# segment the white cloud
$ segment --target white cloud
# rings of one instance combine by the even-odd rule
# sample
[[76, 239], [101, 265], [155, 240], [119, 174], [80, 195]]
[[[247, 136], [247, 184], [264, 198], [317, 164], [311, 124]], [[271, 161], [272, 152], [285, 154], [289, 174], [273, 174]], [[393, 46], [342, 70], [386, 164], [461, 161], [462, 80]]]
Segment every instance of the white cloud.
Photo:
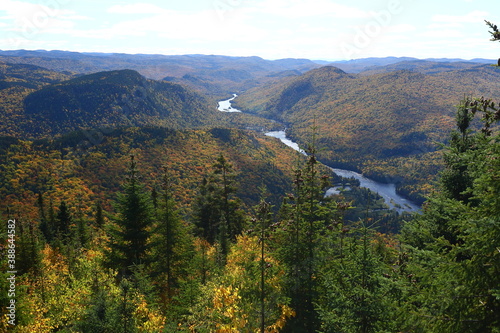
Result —
[[[66, 32], [78, 38], [110, 39], [115, 38], [138, 37], [156, 38], [158, 43], [165, 42], [165, 39], [182, 41], [187, 42], [202, 43], [219, 42], [237, 40], [242, 40], [249, 42], [258, 40], [269, 33], [264, 30], [250, 24], [246, 24], [244, 19], [240, 16], [238, 20], [234, 19], [229, 19], [221, 20], [213, 10], [208, 10], [196, 12], [185, 12], [159, 9], [154, 11], [154, 14], [150, 14], [143, 18], [127, 20], [122, 20], [108, 27], [101, 29], [97, 29], [75, 30]], [[114, 13], [125, 13], [133, 10], [137, 4], [128, 6], [116, 7], [111, 11]], [[143, 13], [146, 13], [155, 6], [151, 7], [143, 6]], [[124, 19], [121, 15], [109, 19]]]
[[76, 21], [85, 20], [89, 20], [90, 18], [80, 15], [71, 10], [62, 7], [63, 2], [56, 1], [48, 5], [34, 4], [20, 1], [4, 0], [0, 4], [0, 11], [4, 11], [7, 15], [2, 17], [3, 20], [10, 21], [10, 23], [3, 23], [1, 27], [5, 27], [4, 31], [9, 32], [13, 34], [12, 38], [17, 41], [21, 39], [32, 40], [38, 38], [41, 34], [52, 33], [66, 33], [75, 28]]
[[111, 7], [107, 9], [107, 13], [120, 14], [156, 14], [161, 13], [167, 11], [165, 9], [160, 7], [153, 4], [145, 3], [134, 3], [136, 4], [116, 5]]
[[409, 24], [395, 24], [397, 25], [392, 25], [387, 27], [384, 31], [384, 33], [401, 34], [406, 34], [410, 32], [413, 32], [417, 30], [416, 26]]
[[251, 9], [253, 12], [271, 15], [293, 19], [307, 17], [326, 17], [324, 16], [342, 18], [365, 18], [371, 16], [368, 12], [355, 7], [348, 6], [336, 3], [330, 0], [311, 0], [307, 1], [291, 0], [264, 0]]
[[442, 39], [447, 40], [451, 38], [461, 38], [465, 35], [460, 31], [455, 29], [440, 29], [438, 30], [431, 30], [420, 33], [419, 36], [434, 39], [441, 39], [439, 43], [443, 43]]
[[432, 17], [432, 21], [440, 23], [452, 23], [456, 24], [469, 23], [474, 23], [483, 22], [484, 20], [489, 14], [488, 12], [475, 10], [464, 15], [435, 15]]
[[458, 22], [442, 22], [438, 23], [433, 23], [428, 25], [426, 29], [435, 30], [450, 29], [454, 28], [458, 28], [462, 27], [462, 24]]

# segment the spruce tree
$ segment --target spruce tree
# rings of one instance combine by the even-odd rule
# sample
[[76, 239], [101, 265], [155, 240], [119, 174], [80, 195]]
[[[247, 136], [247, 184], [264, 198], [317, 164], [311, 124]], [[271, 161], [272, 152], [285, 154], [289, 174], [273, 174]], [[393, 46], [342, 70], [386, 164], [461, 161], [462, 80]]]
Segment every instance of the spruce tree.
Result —
[[99, 228], [101, 228], [103, 227], [105, 222], [104, 217], [104, 215], [101, 203], [99, 201], [96, 205], [94, 216], [95, 221], [95, 225]]
[[241, 204], [240, 200], [235, 195], [236, 189], [235, 174], [232, 164], [221, 154], [217, 159], [213, 166], [213, 170], [200, 186], [200, 192], [195, 202], [194, 209], [194, 222], [197, 234], [203, 237], [212, 244], [217, 242], [219, 246], [220, 258], [220, 263], [223, 264], [228, 253], [229, 243], [235, 240], [237, 235], [241, 233], [245, 220], [243, 212], [240, 208]]
[[69, 209], [64, 199], [59, 206], [59, 210], [56, 216], [55, 222], [55, 236], [58, 242], [61, 242], [62, 244], [66, 244], [69, 238], [70, 234], [70, 227], [72, 223], [72, 217], [69, 211]]
[[307, 151], [308, 155], [305, 165], [296, 168], [294, 180], [294, 193], [288, 197], [285, 206], [280, 209], [282, 221], [281, 249], [279, 251], [287, 268], [287, 293], [291, 300], [291, 307], [296, 311], [296, 316], [288, 321], [284, 332], [315, 332], [319, 327], [319, 323], [315, 305], [318, 295], [318, 288], [316, 276], [318, 271], [317, 260], [317, 254], [319, 241], [330, 215], [334, 213], [334, 207], [328, 199], [324, 198], [324, 189], [327, 183], [328, 177], [321, 176], [318, 167], [314, 137]]
[[37, 199], [37, 204], [39, 216], [39, 228], [46, 241], [51, 244], [56, 236], [57, 232], [56, 225], [55, 214], [52, 203], [52, 200], [50, 200], [48, 211], [45, 205], [45, 199], [43, 193], [39, 192]]
[[118, 214], [114, 224], [110, 229], [110, 250], [107, 254], [108, 260], [108, 264], [119, 269], [122, 275], [126, 276], [130, 275], [132, 266], [146, 263], [149, 246], [148, 241], [150, 237], [151, 227], [153, 221], [152, 214], [152, 207], [149, 195], [140, 182], [137, 168], [137, 164], [133, 155], [131, 155], [127, 179], [123, 186], [123, 192], [119, 194], [116, 207]]
[[[458, 160], [466, 167], [465, 172], [469, 181], [458, 195], [451, 195], [449, 178], [446, 171], [441, 179], [441, 191], [435, 193], [427, 202], [423, 214], [405, 225], [402, 232], [410, 257], [415, 259], [409, 261], [408, 270], [418, 284], [413, 285], [414, 289], [409, 301], [410, 308], [415, 315], [413, 326], [431, 332], [495, 332], [500, 330], [500, 302], [498, 297], [500, 289], [500, 263], [498, 256], [500, 245], [500, 199], [500, 182], [498, 178], [500, 171], [500, 135], [491, 131], [491, 126], [500, 120], [500, 108], [490, 100], [482, 98], [478, 99], [467, 98], [460, 106], [457, 126], [462, 134], [467, 131], [468, 140], [474, 145], [468, 145], [466, 149], [458, 149], [457, 143], [452, 140], [450, 149], [453, 159], [445, 159], [448, 168], [453, 168]], [[480, 131], [472, 132], [466, 124], [460, 122], [465, 112], [472, 115], [482, 113], [483, 127]], [[426, 323], [421, 322], [423, 317], [427, 318]]]
[[190, 267], [189, 263], [194, 254], [193, 238], [190, 235], [190, 229], [182, 220], [174, 202], [171, 185], [171, 180], [165, 167], [163, 179], [162, 191], [158, 196], [158, 217], [152, 238], [152, 264], [153, 276], [159, 285], [164, 298], [170, 301], [179, 285], [180, 280], [187, 277]]

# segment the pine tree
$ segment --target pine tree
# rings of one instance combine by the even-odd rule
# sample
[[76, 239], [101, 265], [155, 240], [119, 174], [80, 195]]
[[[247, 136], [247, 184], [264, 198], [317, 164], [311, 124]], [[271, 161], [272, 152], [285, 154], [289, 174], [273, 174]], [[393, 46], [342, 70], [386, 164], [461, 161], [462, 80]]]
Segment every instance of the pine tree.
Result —
[[[319, 298], [316, 304], [321, 320], [322, 331], [329, 332], [363, 333], [384, 331], [389, 332], [398, 331], [394, 325], [396, 310], [392, 303], [391, 287], [389, 281], [383, 277], [392, 271], [384, 264], [372, 245], [374, 240], [374, 230], [362, 221], [358, 227], [352, 226], [348, 230], [343, 227], [333, 228], [322, 241], [323, 246], [320, 252], [322, 256], [318, 277], [321, 290]], [[342, 245], [337, 239], [343, 238]]]
[[171, 300], [174, 294], [175, 290], [179, 288], [180, 280], [187, 277], [190, 267], [190, 261], [194, 254], [193, 238], [190, 235], [189, 227], [181, 220], [180, 215], [175, 206], [172, 193], [171, 182], [167, 169], [165, 167], [163, 179], [162, 193], [157, 195], [159, 196], [158, 205], [159, 211], [158, 218], [152, 239], [152, 255], [153, 253], [152, 265], [153, 275], [160, 286], [161, 290], [167, 301]]
[[16, 270], [21, 274], [29, 273], [31, 278], [36, 278], [40, 276], [42, 268], [41, 259], [41, 251], [43, 246], [42, 237], [37, 227], [34, 223], [20, 219], [16, 219], [17, 234], [16, 235]]
[[[296, 169], [294, 183], [294, 194], [289, 196], [285, 206], [280, 209], [282, 216], [285, 220], [281, 222], [283, 234], [281, 240], [281, 256], [287, 267], [287, 293], [291, 300], [291, 307], [296, 311], [296, 316], [290, 320], [285, 328], [285, 332], [315, 332], [319, 327], [318, 317], [314, 305], [318, 297], [316, 276], [318, 271], [316, 254], [318, 250], [319, 239], [330, 217], [335, 211], [334, 207], [329, 200], [323, 197], [328, 178], [319, 175], [318, 162], [316, 158], [316, 148], [314, 136], [307, 150], [308, 155], [305, 165]], [[288, 217], [284, 214], [288, 212]]]
[[40, 191], [37, 198], [37, 204], [40, 222], [39, 224], [39, 228], [46, 241], [51, 245], [57, 233], [55, 213], [53, 208], [52, 199], [50, 201], [48, 212], [47, 212], [45, 204], [45, 200], [43, 195]]
[[[407, 245], [407, 250], [414, 259], [409, 262], [408, 270], [418, 282], [409, 303], [415, 306], [412, 310], [416, 313], [415, 326], [425, 327], [427, 332], [494, 332], [500, 330], [500, 302], [498, 296], [500, 281], [500, 262], [497, 257], [500, 246], [499, 208], [500, 184], [498, 177], [500, 173], [500, 135], [494, 135], [490, 127], [500, 119], [500, 109], [490, 100], [482, 99], [467, 99], [460, 105], [457, 127], [473, 144], [462, 150], [452, 139], [451, 147], [454, 158], [445, 160], [448, 167], [461, 160], [466, 169], [466, 175], [470, 180], [458, 195], [450, 195], [450, 184], [446, 171], [441, 181], [441, 191], [434, 194], [426, 204], [423, 214], [405, 226], [401, 232]], [[483, 116], [483, 127], [481, 131], [471, 132], [466, 124], [460, 121], [465, 113], [474, 115], [480, 112]], [[422, 317], [429, 318], [425, 326], [417, 319]]]
[[57, 213], [55, 221], [55, 236], [57, 240], [63, 244], [66, 244], [69, 238], [70, 234], [70, 227], [72, 223], [72, 217], [69, 211], [69, 209], [64, 199], [60, 204], [58, 213]]
[[150, 229], [153, 221], [152, 216], [152, 209], [149, 195], [139, 181], [137, 166], [134, 156], [132, 155], [130, 161], [127, 180], [123, 186], [123, 193], [119, 193], [117, 207], [118, 215], [113, 226], [109, 229], [111, 238], [110, 245], [111, 250], [107, 253], [109, 265], [119, 268], [122, 275], [126, 276], [130, 275], [132, 266], [142, 264], [147, 261], [147, 252], [149, 248]]
[[204, 180], [200, 187], [200, 192], [195, 202], [194, 209], [194, 223], [197, 228], [197, 233], [212, 244], [217, 242], [219, 246], [220, 258], [220, 263], [223, 265], [229, 249], [229, 243], [235, 240], [236, 236], [240, 234], [244, 225], [244, 214], [240, 208], [241, 204], [240, 200], [235, 197], [236, 188], [235, 183], [235, 174], [232, 166], [223, 155], [220, 155], [214, 164], [212, 173]]
[[104, 215], [101, 203], [99, 201], [96, 205], [95, 209], [95, 213], [94, 217], [95, 221], [95, 225], [99, 228], [101, 228], [103, 227], [105, 222], [104, 217]]

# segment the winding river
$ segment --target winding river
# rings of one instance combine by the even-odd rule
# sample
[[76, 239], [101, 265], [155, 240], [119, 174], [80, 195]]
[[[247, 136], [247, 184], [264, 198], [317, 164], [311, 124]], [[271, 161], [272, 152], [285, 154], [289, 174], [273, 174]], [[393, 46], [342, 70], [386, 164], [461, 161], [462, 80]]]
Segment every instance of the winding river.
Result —
[[[353, 171], [328, 167], [339, 176], [346, 178], [354, 178], [360, 181], [360, 187], [365, 187], [372, 191], [377, 193], [384, 198], [385, 202], [391, 209], [395, 209], [399, 212], [413, 212], [421, 210], [418, 205], [396, 193], [396, 188], [395, 184], [387, 183], [381, 183], [368, 178], [359, 173]], [[273, 131], [265, 133], [266, 136], [277, 138], [284, 144], [305, 155], [306, 155], [305, 151], [300, 148], [298, 144], [286, 137], [286, 131]], [[234, 93], [232, 98], [219, 102], [219, 111], [228, 112], [242, 112], [231, 107], [231, 101], [238, 96]], [[331, 193], [335, 193], [335, 188], [328, 190]]]
[[218, 102], [218, 110], [222, 112], [241, 112], [240, 110], [236, 109], [231, 106], [231, 101], [235, 99], [237, 96], [237, 94], [233, 94], [233, 97], [229, 99], [221, 101]]

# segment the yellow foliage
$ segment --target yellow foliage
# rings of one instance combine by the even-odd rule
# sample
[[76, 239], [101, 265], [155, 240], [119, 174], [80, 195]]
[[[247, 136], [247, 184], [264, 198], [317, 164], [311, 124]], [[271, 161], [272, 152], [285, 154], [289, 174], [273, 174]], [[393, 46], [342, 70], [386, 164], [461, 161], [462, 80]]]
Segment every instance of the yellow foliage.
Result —
[[226, 317], [224, 321], [228, 321], [228, 323], [216, 323], [217, 328], [216, 332], [224, 333], [239, 332], [247, 325], [247, 315], [242, 310], [239, 305], [241, 299], [238, 288], [220, 286], [215, 289], [213, 300], [213, 305], [215, 310], [220, 312], [225, 317]]
[[134, 314], [140, 324], [138, 326], [139, 332], [144, 333], [149, 333], [162, 332], [164, 327], [166, 318], [157, 311], [154, 311], [147, 307], [147, 303], [143, 297], [141, 297], [136, 307]]
[[31, 320], [29, 324], [21, 326], [17, 324], [15, 332], [22, 333], [43, 333], [52, 332], [55, 326], [51, 324], [51, 319], [45, 316], [49, 309], [38, 299], [34, 297], [30, 297], [25, 300], [26, 303], [25, 306], [30, 309]]
[[279, 333], [281, 329], [285, 326], [286, 322], [287, 319], [295, 316], [296, 314], [294, 310], [286, 305], [280, 305], [281, 309], [281, 314], [280, 316], [274, 324], [266, 328], [265, 332], [268, 333]]
[[[226, 333], [239, 332], [259, 332], [260, 324], [260, 316], [258, 311], [260, 304], [261, 249], [258, 237], [244, 235], [239, 237], [227, 257], [227, 263], [221, 276], [213, 280], [203, 287], [202, 295], [194, 309], [189, 324], [189, 332], [205, 331]], [[284, 326], [287, 320], [296, 314], [291, 308], [284, 304], [287, 300], [281, 298], [284, 273], [278, 261], [266, 250], [265, 260], [266, 264], [265, 279], [266, 290], [265, 303], [267, 333], [279, 332]]]

